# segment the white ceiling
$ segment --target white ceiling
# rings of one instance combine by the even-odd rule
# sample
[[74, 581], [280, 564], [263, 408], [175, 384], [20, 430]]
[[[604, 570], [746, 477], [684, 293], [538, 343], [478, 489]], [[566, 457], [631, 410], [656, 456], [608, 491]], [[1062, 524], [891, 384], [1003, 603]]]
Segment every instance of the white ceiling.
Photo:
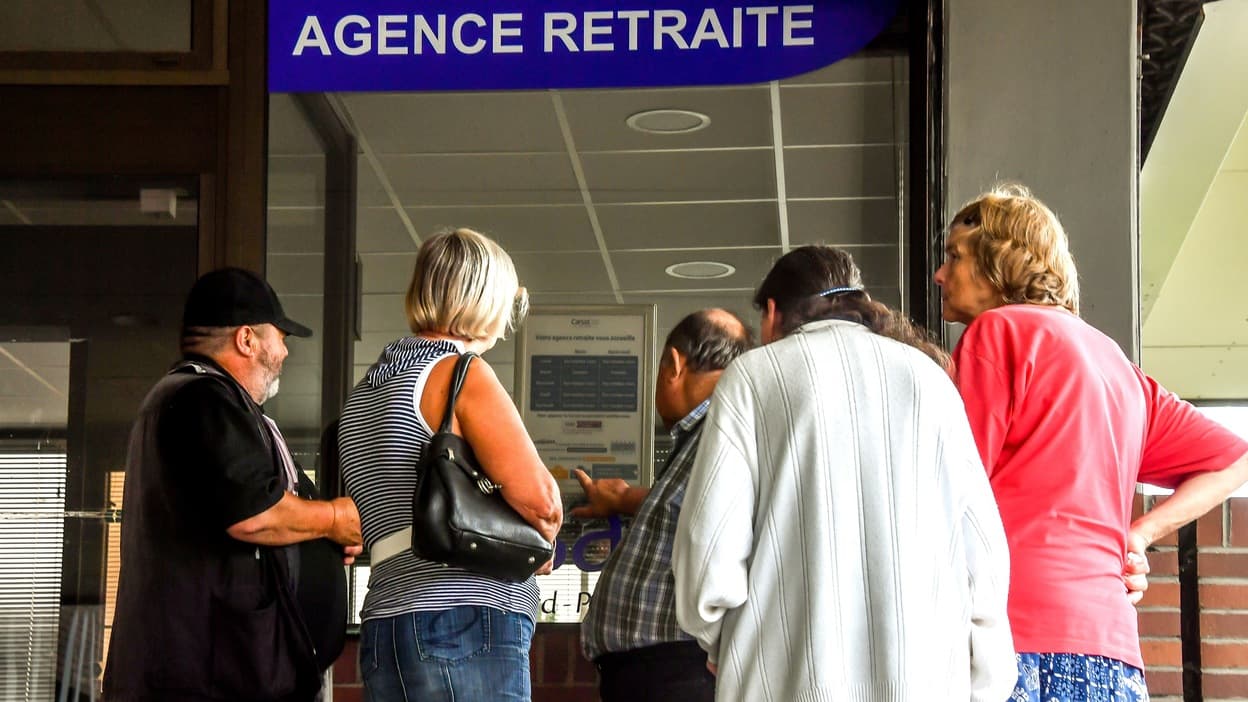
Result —
[[1142, 331], [1142, 366], [1169, 389], [1188, 399], [1248, 399], [1248, 278], [1244, 273], [1248, 260], [1248, 236], [1244, 236], [1248, 213], [1248, 41], [1248, 1], [1206, 3], [1206, 14], [1141, 173], [1141, 260], [1144, 321]]
[[[494, 237], [511, 255], [534, 304], [657, 304], [660, 338], [687, 312], [711, 305], [728, 306], [756, 324], [749, 302], [753, 290], [785, 247], [820, 241], [850, 247], [876, 297], [896, 306], [900, 302], [903, 259], [899, 196], [906, 145], [905, 58], [852, 58], [815, 73], [775, 84], [684, 89], [332, 95], [340, 116], [353, 125], [360, 143], [357, 238], [363, 273], [362, 338], [354, 347], [357, 378], [387, 342], [406, 334], [402, 303], [420, 239], [444, 227], [468, 226]], [[324, 158], [291, 98], [275, 94], [271, 101], [269, 212], [269, 277], [293, 316], [317, 328], [322, 311], [320, 283]], [[285, 424], [315, 425], [319, 347], [296, 339], [274, 412]], [[624, 120], [638, 111], [660, 108], [692, 109], [710, 116], [709, 127], [686, 135], [651, 135], [629, 129]], [[664, 273], [669, 264], [695, 260], [719, 261], [736, 267], [734, 276], [708, 281], [681, 280]], [[513, 372], [514, 346], [505, 341], [487, 356], [508, 386]]]

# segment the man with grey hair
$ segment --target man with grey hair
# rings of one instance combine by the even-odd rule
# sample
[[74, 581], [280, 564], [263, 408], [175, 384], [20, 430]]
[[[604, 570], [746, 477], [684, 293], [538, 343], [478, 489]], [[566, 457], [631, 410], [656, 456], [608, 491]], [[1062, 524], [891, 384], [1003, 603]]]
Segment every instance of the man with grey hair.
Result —
[[319, 628], [313, 621], [316, 608], [341, 611], [345, 605], [326, 600], [310, 607], [316, 593], [336, 594], [344, 560], [349, 563], [362, 550], [358, 512], [350, 498], [308, 499], [315, 490], [294, 461], [279, 430], [259, 407], [276, 393], [286, 351], [285, 335], [309, 336], [312, 330], [287, 318], [273, 289], [259, 277], [240, 269], [224, 269], [201, 276], [189, 293], [183, 316], [182, 359], [146, 396], [131, 434], [125, 476], [122, 529], [122, 559], [113, 629], [104, 681], [104, 698], [114, 701], [173, 700], [191, 702], [212, 700], [299, 701], [316, 698], [327, 651], [317, 650]]
[[572, 510], [574, 517], [605, 517], [614, 514], [636, 514], [631, 526], [605, 565], [581, 629], [584, 654], [594, 662], [599, 672], [602, 702], [630, 700], [709, 702], [714, 699], [715, 679], [706, 666], [707, 655], [690, 636], [679, 629], [676, 621], [673, 575], [671, 569], [672, 546], [685, 489], [701, 433], [702, 422], [718, 377], [731, 361], [754, 345], [752, 334], [737, 316], [721, 309], [708, 309], [689, 314], [672, 330], [665, 342], [657, 373], [655, 408], [674, 439], [673, 449], [650, 488], [631, 486], [621, 479], [607, 478], [592, 480], [579, 468], [575, 473], [589, 499], [589, 505]]

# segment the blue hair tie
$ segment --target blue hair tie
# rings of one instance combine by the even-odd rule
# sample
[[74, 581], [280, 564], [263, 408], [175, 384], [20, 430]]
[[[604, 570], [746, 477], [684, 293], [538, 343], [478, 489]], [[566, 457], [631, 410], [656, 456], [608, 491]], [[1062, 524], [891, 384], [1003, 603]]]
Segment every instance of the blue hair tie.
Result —
[[835, 287], [816, 294], [820, 297], [824, 297], [849, 292], [862, 292], [863, 288], [859, 286], [845, 286], [841, 287]]

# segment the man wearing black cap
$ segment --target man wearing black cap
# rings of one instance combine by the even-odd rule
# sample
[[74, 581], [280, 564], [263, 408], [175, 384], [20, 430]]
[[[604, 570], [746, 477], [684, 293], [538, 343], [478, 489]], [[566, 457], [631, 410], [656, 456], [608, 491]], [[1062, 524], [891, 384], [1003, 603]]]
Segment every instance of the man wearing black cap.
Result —
[[310, 336], [312, 330], [287, 318], [273, 289], [256, 275], [240, 269], [225, 269], [202, 276], [191, 289], [184, 311], [181, 346], [184, 358], [147, 394], [130, 437], [122, 520], [122, 559], [116, 609], [104, 682], [104, 698], [111, 701], [312, 700], [320, 688], [320, 671], [326, 664], [306, 621], [302, 589], [312, 570], [324, 574], [323, 561], [309, 545], [328, 539], [342, 547], [337, 552], [348, 564], [361, 550], [359, 515], [351, 499], [307, 500], [308, 487], [275, 424], [259, 408], [275, 393], [286, 352], [285, 335]]

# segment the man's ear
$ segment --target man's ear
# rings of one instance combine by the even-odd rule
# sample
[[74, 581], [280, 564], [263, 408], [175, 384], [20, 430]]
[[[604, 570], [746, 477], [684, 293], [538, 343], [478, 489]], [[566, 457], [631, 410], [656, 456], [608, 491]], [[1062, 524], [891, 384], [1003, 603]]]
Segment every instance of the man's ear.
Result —
[[660, 368], [666, 367], [672, 380], [679, 378], [686, 370], [685, 358], [675, 349], [671, 347], [665, 347], [660, 362]]
[[258, 339], [255, 331], [251, 326], [244, 325], [237, 328], [232, 336], [233, 345], [236, 352], [245, 357], [250, 357], [255, 354], [254, 348]]
[[[765, 331], [770, 337], [771, 340], [779, 339], [782, 326], [781, 314], [778, 310], [774, 299], [768, 298], [766, 302], [767, 322], [767, 328]], [[760, 334], [764, 333], [764, 330], [760, 329]]]

